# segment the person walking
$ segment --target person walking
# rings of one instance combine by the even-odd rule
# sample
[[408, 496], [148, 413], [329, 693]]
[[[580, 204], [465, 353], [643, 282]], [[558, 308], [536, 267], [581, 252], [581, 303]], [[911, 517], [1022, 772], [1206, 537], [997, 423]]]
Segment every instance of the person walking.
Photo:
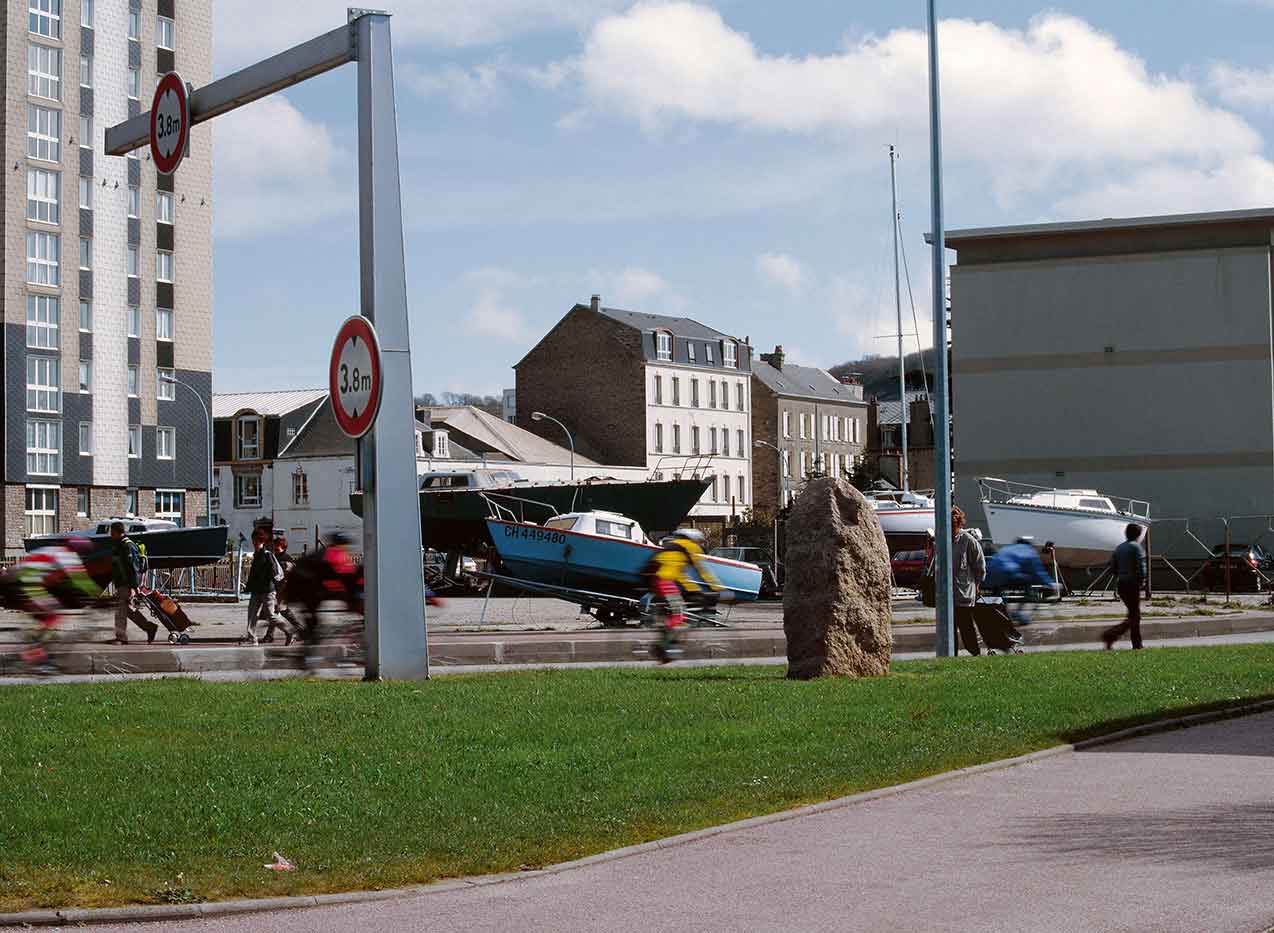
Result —
[[[287, 589], [290, 573], [295, 564], [288, 553], [288, 543], [286, 537], [281, 536], [273, 541], [273, 555], [282, 576], [277, 580], [275, 590], [275, 612], [288, 623], [282, 627], [285, 639], [285, 646], [290, 644], [299, 626], [298, 622], [288, 606]], [[262, 643], [272, 643], [274, 639], [274, 630], [280, 624], [270, 620]]]
[[253, 533], [252, 539], [254, 554], [245, 588], [249, 594], [247, 629], [247, 642], [254, 646], [259, 644], [255, 626], [261, 617], [267, 620], [270, 630], [277, 625], [285, 630], [287, 643], [291, 642], [291, 627], [276, 614], [276, 587], [283, 574], [275, 557], [267, 547], [268, 535], [264, 529], [258, 528]]
[[115, 637], [111, 643], [123, 645], [128, 643], [127, 624], [130, 619], [147, 634], [147, 643], [153, 643], [158, 625], [148, 621], [133, 609], [133, 601], [141, 584], [144, 573], [144, 567], [139, 546], [125, 534], [125, 525], [121, 522], [113, 522], [110, 527], [110, 536], [112, 540], [112, 582], [116, 591], [115, 624]]
[[976, 656], [980, 654], [975, 618], [975, 607], [980, 594], [980, 587], [986, 575], [986, 562], [982, 548], [976, 537], [965, 528], [966, 514], [957, 506], [953, 506], [951, 516], [953, 538], [952, 559], [955, 625], [961, 642], [970, 655]]
[[1111, 568], [1116, 578], [1116, 591], [1128, 610], [1124, 623], [1105, 630], [1102, 637], [1105, 648], [1110, 651], [1114, 644], [1125, 632], [1129, 633], [1133, 649], [1142, 649], [1143, 643], [1140, 628], [1141, 617], [1140, 610], [1141, 593], [1148, 575], [1146, 554], [1138, 542], [1142, 532], [1141, 525], [1129, 524], [1125, 530], [1125, 541], [1116, 547], [1111, 558]]

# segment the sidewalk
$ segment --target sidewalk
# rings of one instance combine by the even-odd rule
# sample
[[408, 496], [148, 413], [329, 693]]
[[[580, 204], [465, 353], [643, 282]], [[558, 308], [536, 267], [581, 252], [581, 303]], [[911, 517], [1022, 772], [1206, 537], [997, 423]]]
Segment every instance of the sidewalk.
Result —
[[[1265, 713], [1034, 760], [1006, 769], [975, 773], [810, 815], [746, 827], [619, 859], [492, 884], [452, 884], [432, 894], [344, 906], [224, 917], [167, 925], [168, 929], [225, 933], [415, 929], [479, 931], [544, 928], [559, 931], [625, 930], [1048, 931], [1199, 931], [1251, 933], [1274, 925], [1274, 810], [1268, 791], [1274, 780], [1274, 713]], [[104, 933], [153, 927], [120, 925], [94, 928]]]

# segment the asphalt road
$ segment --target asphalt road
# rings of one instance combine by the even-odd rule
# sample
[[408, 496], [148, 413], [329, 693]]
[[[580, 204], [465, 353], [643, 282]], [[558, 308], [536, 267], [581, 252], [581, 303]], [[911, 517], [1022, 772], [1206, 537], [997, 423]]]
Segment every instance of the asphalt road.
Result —
[[[897, 795], [558, 873], [383, 902], [203, 920], [170, 925], [173, 930], [302, 932], [428, 929], [432, 931], [754, 930], [903, 931], [1201, 931], [1251, 933], [1274, 925], [1274, 713], [1152, 736], [959, 778]], [[94, 928], [123, 931], [155, 928], [123, 925]]]

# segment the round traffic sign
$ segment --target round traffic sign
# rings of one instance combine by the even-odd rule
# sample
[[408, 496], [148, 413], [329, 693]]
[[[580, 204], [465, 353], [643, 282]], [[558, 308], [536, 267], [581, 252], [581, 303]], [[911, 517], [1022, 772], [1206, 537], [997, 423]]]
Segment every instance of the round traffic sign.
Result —
[[187, 86], [176, 72], [169, 72], [161, 77], [156, 87], [151, 106], [149, 131], [151, 156], [158, 172], [165, 175], [172, 174], [184, 157], [188, 145], [190, 116]]
[[382, 374], [379, 344], [372, 323], [366, 317], [354, 316], [346, 320], [339, 330], [332, 350], [329, 374], [329, 392], [335, 418], [342, 432], [353, 438], [361, 437], [371, 429], [379, 408], [382, 386]]

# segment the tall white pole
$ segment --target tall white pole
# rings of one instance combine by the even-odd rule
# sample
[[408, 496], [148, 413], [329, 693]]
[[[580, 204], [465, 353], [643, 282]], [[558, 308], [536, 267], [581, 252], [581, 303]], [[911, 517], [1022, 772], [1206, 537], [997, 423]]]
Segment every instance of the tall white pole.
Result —
[[892, 144], [889, 148], [890, 167], [895, 283], [895, 295], [898, 347], [901, 409], [901, 450], [899, 462], [900, 480], [901, 488], [905, 491], [909, 489], [908, 435], [909, 407], [907, 397], [905, 370], [905, 360], [900, 297], [899, 245], [900, 229], [897, 205], [895, 160], [897, 156], [895, 148]]
[[952, 500], [950, 434], [950, 401], [948, 391], [947, 322], [945, 296], [945, 234], [943, 220], [940, 90], [936, 0], [928, 0], [928, 36], [930, 105], [933, 321], [935, 361], [934, 411], [935, 423], [935, 565], [936, 653], [940, 658], [956, 655], [953, 601], [951, 516]]

